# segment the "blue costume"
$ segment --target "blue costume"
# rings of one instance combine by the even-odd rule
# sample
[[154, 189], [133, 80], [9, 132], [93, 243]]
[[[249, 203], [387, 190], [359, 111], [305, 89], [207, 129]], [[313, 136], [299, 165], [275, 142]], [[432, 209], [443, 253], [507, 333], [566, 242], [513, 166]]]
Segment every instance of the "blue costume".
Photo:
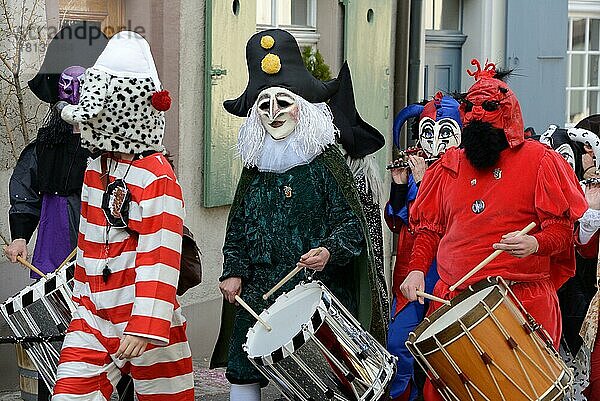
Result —
[[[418, 396], [418, 389], [414, 381], [414, 359], [404, 344], [408, 336], [424, 318], [427, 310], [428, 302], [421, 304], [417, 301], [409, 302], [405, 299], [400, 290], [400, 285], [407, 276], [410, 257], [414, 241], [414, 235], [409, 226], [410, 206], [418, 195], [419, 184], [411, 172], [405, 185], [392, 182], [390, 198], [385, 208], [385, 218], [389, 228], [398, 235], [396, 259], [393, 274], [393, 300], [387, 345], [388, 351], [398, 357], [397, 373], [391, 387], [390, 397], [399, 401], [412, 401]], [[407, 106], [399, 113], [394, 122], [394, 144], [400, 148], [400, 129], [408, 118], [418, 117], [418, 137], [420, 148], [418, 152], [428, 158], [436, 158], [450, 147], [458, 146], [460, 142], [461, 124], [458, 108], [459, 104], [455, 99], [438, 92], [433, 99], [425, 105], [415, 104]], [[431, 293], [439, 278], [437, 271], [436, 261], [434, 260], [425, 278], [425, 292]]]

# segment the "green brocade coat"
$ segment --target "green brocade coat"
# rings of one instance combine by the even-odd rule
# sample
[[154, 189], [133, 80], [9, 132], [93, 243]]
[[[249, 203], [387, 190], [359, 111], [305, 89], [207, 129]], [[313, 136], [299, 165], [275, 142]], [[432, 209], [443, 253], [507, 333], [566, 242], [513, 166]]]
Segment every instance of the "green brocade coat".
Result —
[[[331, 146], [309, 164], [298, 166], [283, 173], [259, 172], [255, 169], [244, 169], [240, 178], [229, 216], [224, 248], [224, 266], [221, 281], [229, 277], [242, 277], [242, 297], [257, 313], [269, 307], [282, 292], [288, 292], [305, 277], [302, 272], [291, 280], [266, 302], [261, 296], [294, 268], [300, 257], [310, 249], [323, 246], [331, 252], [331, 258], [323, 271], [315, 273], [314, 278], [323, 282], [348, 309], [357, 316], [362, 325], [383, 345], [386, 338], [385, 316], [390, 312], [384, 310], [375, 282], [375, 267], [367, 225], [352, 175], [337, 147]], [[211, 361], [211, 367], [227, 366], [227, 378], [233, 383], [267, 382], [248, 360], [242, 348], [248, 329], [256, 322], [243, 308], [223, 302], [220, 334]]]

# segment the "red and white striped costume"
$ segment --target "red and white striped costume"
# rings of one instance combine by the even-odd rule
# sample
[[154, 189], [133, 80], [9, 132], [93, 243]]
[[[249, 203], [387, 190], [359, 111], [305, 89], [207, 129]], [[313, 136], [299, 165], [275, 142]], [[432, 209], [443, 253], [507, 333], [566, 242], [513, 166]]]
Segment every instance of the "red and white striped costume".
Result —
[[[109, 181], [123, 177], [132, 196], [128, 227], [133, 233], [112, 226], [108, 232], [109, 247], [105, 247], [107, 222], [101, 207], [104, 188], [101, 178], [101, 157], [91, 161], [85, 173], [81, 200], [82, 204], [73, 300], [78, 304], [64, 342], [52, 401], [86, 401], [109, 400], [122, 371], [132, 376], [139, 401], [194, 401], [192, 359], [185, 332], [185, 320], [176, 299], [176, 289], [178, 280], [184, 211], [181, 189], [169, 163], [162, 154], [157, 153], [131, 162], [108, 157]], [[119, 360], [114, 356], [125, 333], [151, 339], [142, 356], [126, 360]], [[112, 272], [105, 283], [101, 274], [107, 262]]]

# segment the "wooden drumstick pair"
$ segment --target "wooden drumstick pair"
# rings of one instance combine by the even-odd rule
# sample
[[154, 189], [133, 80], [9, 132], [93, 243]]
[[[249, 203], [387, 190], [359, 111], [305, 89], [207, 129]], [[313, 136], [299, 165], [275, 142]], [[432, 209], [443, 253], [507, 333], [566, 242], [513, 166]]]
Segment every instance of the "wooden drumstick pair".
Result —
[[[449, 291], [455, 291], [457, 287], [463, 283], [479, 271], [493, 260], [503, 252], [503, 250], [496, 250], [492, 253], [476, 266], [453, 285], [449, 287]], [[419, 290], [417, 290], [415, 295], [425, 298], [450, 305], [450, 301], [445, 300], [426, 293]], [[519, 236], [527, 234], [530, 231], [536, 226], [535, 222], [532, 222], [529, 224], [514, 236]]]
[[[303, 269], [303, 267], [297, 266], [291, 271], [270, 290], [262, 296], [265, 301], [276, 291], [280, 288], [292, 278], [299, 272]], [[260, 323], [264, 326], [267, 331], [271, 331], [272, 327], [266, 322], [240, 297], [237, 294], [234, 299], [245, 309]], [[310, 257], [318, 256], [322, 252], [322, 248], [318, 248]]]

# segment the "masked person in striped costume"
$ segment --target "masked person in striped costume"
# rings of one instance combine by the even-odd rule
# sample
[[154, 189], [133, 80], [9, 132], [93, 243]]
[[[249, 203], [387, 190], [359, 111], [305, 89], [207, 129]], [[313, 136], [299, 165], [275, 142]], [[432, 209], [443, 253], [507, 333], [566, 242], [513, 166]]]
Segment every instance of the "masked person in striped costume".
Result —
[[86, 71], [79, 106], [64, 106], [61, 114], [63, 119], [79, 126], [83, 140], [90, 148], [101, 151], [101, 156], [91, 160], [85, 172], [81, 200], [82, 204], [73, 296], [78, 305], [63, 345], [53, 401], [81, 400], [92, 401], [109, 400], [121, 373], [131, 374], [138, 401], [178, 400], [192, 401], [194, 397], [191, 355], [185, 332], [185, 320], [176, 299], [183, 225], [184, 210], [181, 190], [171, 166], [163, 154], [164, 112], [170, 105], [169, 93], [162, 90], [148, 43], [138, 33], [122, 32], [113, 37], [92, 68]]

